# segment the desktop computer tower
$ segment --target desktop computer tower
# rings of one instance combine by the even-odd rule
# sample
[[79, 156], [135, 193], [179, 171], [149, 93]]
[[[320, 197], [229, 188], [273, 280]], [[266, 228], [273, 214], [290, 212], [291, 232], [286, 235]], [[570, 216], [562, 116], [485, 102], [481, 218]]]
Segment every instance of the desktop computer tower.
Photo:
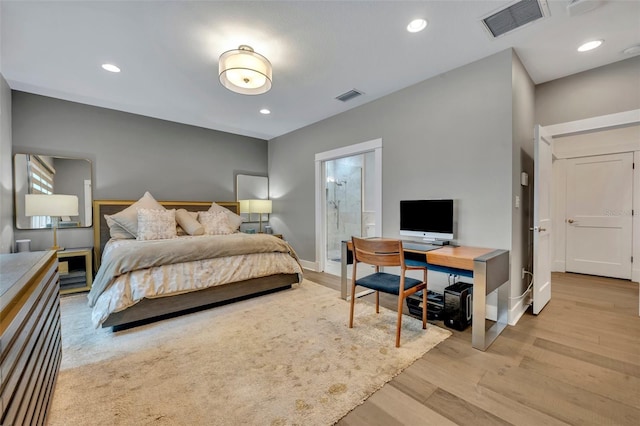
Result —
[[444, 324], [448, 327], [461, 331], [465, 330], [472, 322], [472, 314], [473, 310], [472, 299], [473, 285], [468, 283], [458, 282], [445, 288], [444, 293], [444, 301], [443, 316]]
[[[444, 301], [443, 294], [438, 293], [428, 290], [427, 295], [427, 319], [433, 321], [442, 320], [442, 316]], [[422, 294], [423, 291], [419, 291], [411, 295], [406, 298], [408, 308], [411, 315], [419, 319], [422, 319], [422, 303], [423, 299]]]

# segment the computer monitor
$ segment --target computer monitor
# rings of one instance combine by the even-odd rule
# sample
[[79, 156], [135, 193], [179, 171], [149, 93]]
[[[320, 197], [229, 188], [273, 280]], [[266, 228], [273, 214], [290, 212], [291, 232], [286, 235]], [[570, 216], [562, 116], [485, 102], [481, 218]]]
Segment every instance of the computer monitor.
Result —
[[426, 241], [449, 240], [454, 239], [454, 200], [450, 199], [442, 199], [440, 200], [404, 200], [400, 201], [400, 235], [415, 237], [420, 237]]

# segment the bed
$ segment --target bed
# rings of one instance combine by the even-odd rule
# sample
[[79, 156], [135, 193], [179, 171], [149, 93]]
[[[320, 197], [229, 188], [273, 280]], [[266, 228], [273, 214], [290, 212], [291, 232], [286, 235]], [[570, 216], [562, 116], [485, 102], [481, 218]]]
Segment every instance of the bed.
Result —
[[[137, 202], [134, 200], [95, 200], [93, 204], [94, 234], [94, 257], [96, 276], [93, 287], [88, 295], [89, 305], [93, 307], [92, 320], [95, 326], [110, 327], [115, 331], [249, 297], [256, 296], [288, 288], [302, 281], [302, 269], [292, 249], [287, 243], [276, 237], [265, 234], [244, 234], [191, 236], [187, 235], [160, 241], [121, 240], [112, 238], [106, 216], [112, 217]], [[157, 201], [166, 209], [184, 209], [190, 212], [206, 212], [212, 208], [212, 202], [182, 201]], [[239, 212], [239, 202], [214, 202], [235, 214]], [[138, 246], [144, 246], [144, 252], [149, 249], [158, 250], [157, 255], [139, 255]], [[244, 253], [244, 246], [258, 247], [254, 253]], [[208, 258], [210, 250], [216, 253], [214, 258]], [[192, 260], [190, 252], [195, 250], [196, 257]], [[164, 264], [167, 257], [169, 265]]]

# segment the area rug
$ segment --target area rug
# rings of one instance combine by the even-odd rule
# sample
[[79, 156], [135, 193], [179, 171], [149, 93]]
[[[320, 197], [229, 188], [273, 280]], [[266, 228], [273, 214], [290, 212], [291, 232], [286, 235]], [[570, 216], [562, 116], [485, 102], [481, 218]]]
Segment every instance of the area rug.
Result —
[[401, 347], [395, 348], [396, 313], [382, 308], [377, 316], [374, 306], [364, 301], [356, 302], [355, 328], [348, 329], [349, 304], [339, 298], [338, 292], [306, 280], [291, 289], [119, 332], [92, 328], [85, 295], [61, 298], [63, 357], [48, 420], [49, 425], [329, 425], [336, 422], [417, 359], [452, 333], [431, 324], [424, 331], [419, 320], [404, 316]]

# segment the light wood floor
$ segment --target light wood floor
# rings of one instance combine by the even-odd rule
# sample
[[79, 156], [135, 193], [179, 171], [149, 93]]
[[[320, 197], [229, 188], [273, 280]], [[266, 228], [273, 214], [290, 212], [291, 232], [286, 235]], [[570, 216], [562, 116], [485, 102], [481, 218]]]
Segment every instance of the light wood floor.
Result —
[[[640, 318], [638, 314], [638, 284], [626, 281], [573, 274], [554, 274], [552, 280], [552, 299], [539, 315], [525, 314], [515, 327], [507, 327], [487, 351], [483, 352], [472, 349], [470, 329], [458, 332], [426, 354], [339, 422], [339, 426], [412, 425], [550, 425], [561, 424], [584, 425], [640, 425]], [[339, 289], [339, 278], [328, 274], [305, 271], [305, 278], [335, 289]], [[381, 298], [381, 303], [394, 310], [395, 300]]]

